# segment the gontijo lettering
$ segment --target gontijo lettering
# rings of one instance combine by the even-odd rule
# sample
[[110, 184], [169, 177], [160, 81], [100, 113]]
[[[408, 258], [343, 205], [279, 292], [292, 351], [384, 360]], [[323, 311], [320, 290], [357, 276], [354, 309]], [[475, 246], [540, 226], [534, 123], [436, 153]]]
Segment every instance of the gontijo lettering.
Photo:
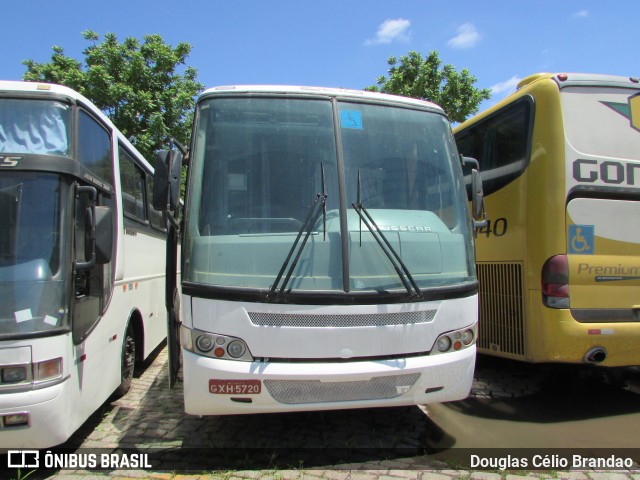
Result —
[[573, 177], [576, 181], [584, 183], [593, 183], [600, 182], [611, 185], [618, 185], [640, 187], [640, 163], [608, 160], [607, 161], [586, 159], [578, 159], [573, 162]]

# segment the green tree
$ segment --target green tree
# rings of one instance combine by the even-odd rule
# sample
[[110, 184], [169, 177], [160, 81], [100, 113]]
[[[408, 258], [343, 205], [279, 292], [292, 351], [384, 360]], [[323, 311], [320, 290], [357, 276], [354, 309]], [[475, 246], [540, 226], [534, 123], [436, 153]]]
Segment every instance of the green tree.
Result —
[[[175, 47], [165, 44], [160, 35], [146, 35], [142, 43], [135, 38], [127, 37], [121, 44], [113, 33], [107, 33], [101, 43], [97, 33], [89, 30], [82, 33], [83, 37], [92, 44], [83, 51], [84, 63], [66, 56], [62, 47], [54, 46], [50, 62], [41, 64], [28, 59], [22, 63], [28, 68], [22, 79], [29, 81], [47, 82], [65, 85], [84, 95], [102, 110], [147, 159], [151, 160], [156, 151], [164, 147], [169, 137], [173, 137], [184, 144], [188, 144], [192, 122], [195, 97], [204, 87], [197, 80], [197, 69], [184, 65], [191, 50], [190, 44], [182, 42]], [[185, 66], [182, 73], [176, 72], [180, 66]]]
[[490, 89], [478, 89], [473, 86], [478, 81], [467, 69], [463, 69], [459, 73], [451, 64], [443, 65], [436, 51], [431, 51], [425, 59], [417, 51], [411, 51], [405, 56], [401, 56], [399, 63], [397, 57], [389, 57], [388, 62], [389, 68], [388, 77], [382, 76], [377, 79], [377, 85], [367, 87], [365, 90], [382, 92], [416, 98], [433, 102], [441, 106], [451, 122], [462, 122], [469, 116], [477, 113], [480, 103], [490, 98], [491, 94]]

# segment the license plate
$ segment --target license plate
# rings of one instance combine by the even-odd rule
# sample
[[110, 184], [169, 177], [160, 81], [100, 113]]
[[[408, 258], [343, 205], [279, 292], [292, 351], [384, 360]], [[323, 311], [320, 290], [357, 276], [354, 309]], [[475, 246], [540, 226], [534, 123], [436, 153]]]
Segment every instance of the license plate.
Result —
[[246, 394], [261, 394], [261, 380], [228, 380], [224, 379], [220, 380], [216, 379], [209, 379], [209, 391], [213, 394], [233, 395]]

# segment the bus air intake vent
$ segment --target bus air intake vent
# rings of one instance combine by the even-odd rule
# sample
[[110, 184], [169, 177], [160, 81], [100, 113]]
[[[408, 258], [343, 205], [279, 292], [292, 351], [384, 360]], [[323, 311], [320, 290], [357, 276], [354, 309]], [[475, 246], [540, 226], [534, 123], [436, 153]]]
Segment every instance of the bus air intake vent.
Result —
[[435, 318], [437, 310], [417, 311], [396, 313], [374, 314], [339, 315], [295, 314], [288, 314], [253, 312], [248, 313], [251, 321], [254, 325], [263, 326], [294, 327], [339, 327], [357, 327], [386, 326], [429, 323]]
[[272, 397], [278, 402], [289, 405], [319, 403], [332, 403], [396, 398], [408, 392], [420, 377], [419, 373], [375, 377], [367, 381], [325, 382], [314, 380], [265, 380], [264, 385]]
[[478, 263], [478, 269], [480, 314], [478, 348], [487, 352], [512, 357], [525, 357], [525, 337], [522, 282], [522, 265], [518, 263]]

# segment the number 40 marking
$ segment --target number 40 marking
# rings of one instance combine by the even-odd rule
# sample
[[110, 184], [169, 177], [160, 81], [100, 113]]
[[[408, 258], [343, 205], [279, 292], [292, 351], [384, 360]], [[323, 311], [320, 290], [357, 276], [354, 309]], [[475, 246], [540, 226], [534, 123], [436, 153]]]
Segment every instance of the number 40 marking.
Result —
[[499, 237], [503, 236], [507, 233], [508, 225], [506, 218], [498, 218], [493, 221], [489, 220], [488, 219], [486, 227], [481, 228], [478, 232], [478, 234], [483, 234], [488, 237], [492, 236]]

